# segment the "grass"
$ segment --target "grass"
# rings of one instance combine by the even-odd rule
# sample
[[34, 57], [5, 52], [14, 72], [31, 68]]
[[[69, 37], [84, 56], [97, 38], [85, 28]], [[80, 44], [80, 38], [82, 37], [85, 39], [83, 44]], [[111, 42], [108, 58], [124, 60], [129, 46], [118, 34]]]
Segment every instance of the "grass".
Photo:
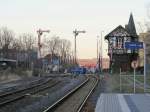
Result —
[[120, 88], [120, 86], [118, 82], [119, 82], [119, 78], [118, 75], [109, 75], [111, 76], [107, 79], [106, 84], [106, 92], [110, 93], [114, 92], [113, 93], [119, 92]]
[[[129, 76], [131, 75], [127, 76], [122, 76], [121, 79], [121, 89], [120, 86], [120, 75], [114, 74], [116, 75], [111, 75], [109, 81], [109, 87], [107, 88], [111, 88], [111, 92], [115, 92], [128, 93], [133, 93], [134, 92], [133, 83], [133, 77], [134, 79], [133, 75]], [[140, 81], [142, 85], [144, 83], [144, 79], [143, 76], [136, 76], [136, 83], [138, 84]], [[144, 90], [143, 86], [137, 86], [136, 89], [136, 93], [143, 93], [144, 91]]]
[[[134, 93], [134, 89], [132, 85], [132, 88], [131, 86], [127, 86], [123, 85], [122, 87], [122, 91], [120, 92], [125, 93]], [[144, 91], [144, 89], [142, 88], [135, 88], [135, 92], [138, 93], [143, 93]]]

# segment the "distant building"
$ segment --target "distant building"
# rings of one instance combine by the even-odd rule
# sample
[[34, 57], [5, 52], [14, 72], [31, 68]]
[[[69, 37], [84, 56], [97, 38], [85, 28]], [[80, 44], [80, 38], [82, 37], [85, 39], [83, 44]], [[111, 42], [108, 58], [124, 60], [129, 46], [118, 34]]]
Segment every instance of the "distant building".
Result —
[[80, 66], [89, 67], [96, 67], [96, 59], [78, 59], [79, 64]]
[[0, 59], [3, 60], [12, 60], [16, 61], [17, 65], [20, 67], [30, 68], [32, 63], [34, 63], [37, 59], [37, 52], [33, 51], [29, 50], [31, 51], [18, 51], [14, 49], [7, 49], [7, 53], [5, 50], [0, 49]]
[[[78, 61], [80, 66], [89, 67], [96, 67], [97, 65], [97, 59], [79, 59]], [[102, 65], [103, 70], [104, 69], [108, 69], [109, 67], [109, 59], [107, 58], [103, 58]]]
[[124, 48], [125, 42], [137, 42], [138, 40], [138, 35], [137, 35], [135, 26], [133, 16], [131, 13], [128, 24], [124, 27], [120, 25], [108, 34], [105, 37], [106, 40], [108, 40], [108, 54], [110, 58], [110, 66], [111, 72], [119, 72], [121, 68], [122, 71], [130, 71], [131, 69], [131, 63], [133, 60], [137, 60], [138, 56], [138, 50], [128, 50]]
[[35, 68], [39, 68], [48, 73], [53, 73], [51, 72], [55, 73], [53, 72], [58, 72], [62, 69], [61, 60], [60, 61], [61, 57], [57, 55], [55, 55], [48, 54], [42, 58], [38, 59], [35, 65]]

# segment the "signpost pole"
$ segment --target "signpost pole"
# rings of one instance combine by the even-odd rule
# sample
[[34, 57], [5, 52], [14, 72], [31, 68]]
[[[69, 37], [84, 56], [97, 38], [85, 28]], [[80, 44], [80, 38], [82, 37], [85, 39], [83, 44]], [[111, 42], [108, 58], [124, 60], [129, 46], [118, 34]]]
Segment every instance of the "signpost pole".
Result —
[[131, 65], [134, 70], [134, 75], [133, 79], [134, 77], [133, 81], [134, 85], [133, 83], [134, 86], [133, 88], [134, 90], [134, 94], [136, 91], [136, 69], [138, 66], [138, 65], [137, 61], [133, 61], [131, 64]]
[[[144, 91], [145, 93], [146, 85], [146, 47], [144, 43], [142, 42], [125, 42], [125, 48], [128, 49], [133, 49], [131, 50], [138, 49], [143, 49], [144, 46]], [[135, 85], [136, 87], [135, 82], [135, 75], [136, 69], [138, 65], [137, 64], [136, 66], [137, 62], [133, 62], [134, 74], [134, 94], [135, 92]]]
[[122, 81], [121, 77], [122, 78], [120, 73], [120, 94], [122, 91], [122, 82], [121, 79]]
[[135, 82], [135, 78], [136, 68], [134, 68], [134, 95], [135, 93], [135, 85], [136, 87]]
[[122, 84], [121, 79], [121, 67], [120, 69], [120, 94], [122, 90], [121, 86], [122, 86], [121, 82]]
[[144, 49], [144, 92], [146, 92], [146, 47], [145, 43], [143, 43]]

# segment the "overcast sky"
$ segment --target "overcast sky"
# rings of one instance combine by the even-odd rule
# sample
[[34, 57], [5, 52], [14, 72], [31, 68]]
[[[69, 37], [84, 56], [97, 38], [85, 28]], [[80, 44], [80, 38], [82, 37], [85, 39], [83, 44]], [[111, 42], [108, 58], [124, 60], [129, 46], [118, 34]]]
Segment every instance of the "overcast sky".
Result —
[[[36, 37], [36, 31], [38, 28], [51, 30], [51, 33], [47, 35], [51, 36], [56, 35], [61, 37], [59, 38], [64, 38], [69, 39], [72, 43], [73, 47], [73, 35], [72, 31], [76, 28], [80, 30], [86, 30], [87, 33], [79, 35], [77, 41], [77, 49], [79, 58], [92, 58], [96, 57], [96, 39], [97, 35], [100, 35], [101, 31], [104, 31], [103, 36], [110, 32], [112, 30], [119, 25], [124, 25], [128, 23], [130, 12], [132, 12], [134, 17], [135, 23], [139, 32], [139, 27], [137, 23], [147, 21], [147, 12], [148, 0], [0, 0], [0, 26], [6, 26], [11, 29], [17, 34], [23, 33], [24, 32], [28, 32], [33, 33]], [[105, 52], [107, 48], [106, 43], [103, 47]], [[103, 54], [106, 56], [106, 53]]]

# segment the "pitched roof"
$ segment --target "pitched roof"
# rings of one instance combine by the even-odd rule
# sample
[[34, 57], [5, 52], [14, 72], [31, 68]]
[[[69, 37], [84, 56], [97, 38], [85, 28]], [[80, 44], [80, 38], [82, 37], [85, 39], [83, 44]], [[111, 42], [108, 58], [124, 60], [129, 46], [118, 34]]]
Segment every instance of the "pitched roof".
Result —
[[129, 21], [127, 26], [126, 24], [126, 29], [130, 34], [131, 36], [136, 37], [137, 37], [137, 35], [134, 21], [132, 13], [130, 15]]
[[123, 36], [129, 37], [130, 35], [126, 29], [120, 25], [119, 26], [115, 28], [115, 29], [105, 36], [105, 39], [108, 39], [110, 37], [125, 37]]

